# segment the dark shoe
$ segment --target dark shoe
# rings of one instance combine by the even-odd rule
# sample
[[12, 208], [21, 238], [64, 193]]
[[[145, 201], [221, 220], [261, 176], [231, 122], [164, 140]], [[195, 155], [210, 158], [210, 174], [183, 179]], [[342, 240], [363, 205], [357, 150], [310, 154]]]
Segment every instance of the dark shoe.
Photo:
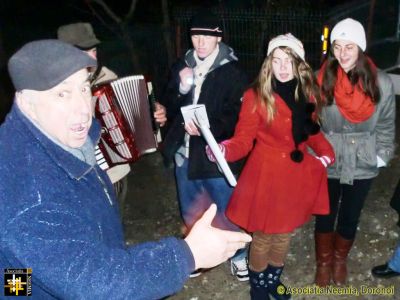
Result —
[[332, 273], [333, 254], [334, 240], [334, 232], [323, 233], [315, 232], [315, 243], [316, 263], [316, 267], [315, 284], [321, 287], [325, 287], [331, 283]]
[[268, 289], [269, 294], [276, 300], [286, 300], [291, 299], [291, 295], [287, 293], [287, 289], [286, 287], [280, 280], [281, 275], [283, 270], [283, 266], [281, 267], [277, 267], [270, 265], [269, 264], [264, 273], [266, 276], [266, 278]]
[[393, 277], [400, 276], [400, 273], [393, 270], [389, 267], [388, 263], [387, 263], [383, 265], [375, 266], [371, 271], [372, 275], [379, 278], [389, 278]]
[[249, 273], [250, 291], [251, 300], [270, 300], [267, 284], [266, 275], [264, 272], [256, 272], [249, 269], [248, 272]]
[[345, 285], [347, 278], [347, 260], [348, 254], [353, 244], [354, 240], [347, 240], [342, 237], [337, 233], [335, 233], [334, 248], [333, 267], [333, 271], [332, 275], [334, 283], [339, 286]]

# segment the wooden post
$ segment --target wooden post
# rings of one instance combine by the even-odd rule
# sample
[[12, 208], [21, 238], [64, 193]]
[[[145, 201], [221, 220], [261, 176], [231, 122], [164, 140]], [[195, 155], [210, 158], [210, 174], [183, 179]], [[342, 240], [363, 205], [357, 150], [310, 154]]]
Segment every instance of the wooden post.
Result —
[[372, 33], [373, 25], [374, 12], [375, 10], [376, 0], [371, 0], [370, 3], [369, 14], [368, 18], [367, 33], [367, 47], [370, 45]]
[[176, 43], [176, 55], [177, 57], [181, 57], [181, 27], [178, 23], [178, 25], [176, 25], [176, 33], [175, 37]]

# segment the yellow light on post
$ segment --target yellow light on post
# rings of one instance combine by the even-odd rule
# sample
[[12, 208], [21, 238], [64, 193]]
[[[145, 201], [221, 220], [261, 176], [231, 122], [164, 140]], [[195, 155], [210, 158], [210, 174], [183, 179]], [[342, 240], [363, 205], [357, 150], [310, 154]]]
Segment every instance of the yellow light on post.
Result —
[[321, 38], [322, 42], [322, 56], [325, 56], [327, 54], [328, 46], [328, 45], [329, 27], [326, 25], [324, 25], [322, 34]]
[[323, 55], [326, 55], [328, 47], [328, 43], [327, 40], [324, 40], [322, 46], [322, 51]]

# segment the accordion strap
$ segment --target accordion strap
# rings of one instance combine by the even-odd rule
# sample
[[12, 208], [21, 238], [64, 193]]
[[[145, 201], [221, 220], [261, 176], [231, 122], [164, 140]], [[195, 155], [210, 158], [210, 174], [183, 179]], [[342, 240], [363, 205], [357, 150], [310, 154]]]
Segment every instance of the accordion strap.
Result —
[[91, 76], [90, 81], [91, 84], [97, 81], [98, 78], [101, 72], [101, 70], [103, 66], [102, 66], [99, 62], [95, 71]]

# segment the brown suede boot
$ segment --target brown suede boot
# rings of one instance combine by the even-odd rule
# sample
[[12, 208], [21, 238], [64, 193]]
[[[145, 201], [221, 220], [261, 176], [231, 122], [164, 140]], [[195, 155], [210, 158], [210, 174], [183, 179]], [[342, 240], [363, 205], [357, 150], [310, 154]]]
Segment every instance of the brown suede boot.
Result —
[[334, 232], [324, 233], [315, 232], [315, 242], [316, 264], [317, 266], [315, 278], [315, 284], [321, 287], [324, 287], [330, 284], [332, 276], [333, 251]]
[[354, 241], [355, 240], [347, 240], [342, 237], [337, 233], [335, 233], [334, 246], [333, 269], [333, 280], [336, 285], [340, 286], [345, 284], [347, 277], [347, 257], [350, 250]]

